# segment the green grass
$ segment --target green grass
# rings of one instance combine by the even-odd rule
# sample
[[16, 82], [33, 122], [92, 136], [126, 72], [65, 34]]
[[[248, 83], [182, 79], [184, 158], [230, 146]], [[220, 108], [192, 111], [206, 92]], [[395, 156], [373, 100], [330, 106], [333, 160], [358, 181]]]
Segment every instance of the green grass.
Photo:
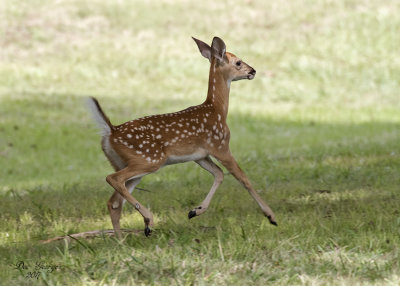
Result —
[[[400, 18], [400, 4], [396, 1], [268, 1], [161, 1], [156, 5], [140, 1], [2, 1], [0, 8], [0, 285], [136, 285], [161, 284], [184, 285], [398, 285], [400, 278], [400, 59], [398, 55]], [[279, 227], [271, 227], [246, 191], [229, 174], [218, 190], [206, 214], [189, 221], [186, 214], [204, 199], [212, 183], [212, 177], [194, 163], [171, 166], [144, 178], [139, 186], [151, 192], [135, 191], [135, 197], [151, 209], [155, 217], [155, 231], [149, 239], [142, 234], [127, 236], [122, 243], [112, 238], [83, 239], [42, 245], [39, 240], [82, 231], [112, 228], [105, 204], [112, 192], [104, 177], [112, 171], [100, 149], [99, 137], [83, 104], [83, 96], [96, 96], [115, 125], [148, 114], [171, 112], [202, 102], [207, 92], [208, 63], [199, 53], [190, 35], [209, 42], [215, 34], [225, 39], [228, 49], [258, 70], [255, 80], [232, 83], [229, 118], [232, 151], [256, 188], [276, 213]], [[143, 229], [143, 219], [127, 204], [123, 213], [123, 228]], [[26, 278], [39, 260], [60, 268], [52, 272], [39, 271], [39, 279]], [[29, 269], [16, 270], [12, 265], [23, 260]]]

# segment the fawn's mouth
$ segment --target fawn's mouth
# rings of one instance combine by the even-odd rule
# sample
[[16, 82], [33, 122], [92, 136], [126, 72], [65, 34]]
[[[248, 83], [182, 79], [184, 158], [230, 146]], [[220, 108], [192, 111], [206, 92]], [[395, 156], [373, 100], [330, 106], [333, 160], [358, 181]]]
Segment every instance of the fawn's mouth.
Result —
[[251, 80], [255, 77], [256, 71], [256, 70], [252, 68], [252, 69], [249, 73], [247, 77], [250, 81]]

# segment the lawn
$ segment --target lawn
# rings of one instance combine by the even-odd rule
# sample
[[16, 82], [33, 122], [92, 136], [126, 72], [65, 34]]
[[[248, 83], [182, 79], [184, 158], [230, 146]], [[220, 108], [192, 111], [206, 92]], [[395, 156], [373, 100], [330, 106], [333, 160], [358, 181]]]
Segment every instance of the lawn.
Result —
[[[306, 1], [167, 1], [95, 1], [59, 0], [10, 1], [0, 0], [0, 285], [386, 285], [398, 285], [400, 281], [400, 45], [400, 5], [398, 1]], [[209, 43], [215, 34], [224, 39], [228, 49], [257, 70], [255, 80], [232, 83], [228, 121], [231, 131], [231, 150], [255, 187], [275, 212], [279, 227], [270, 225], [246, 190], [228, 173], [205, 214], [189, 221], [186, 214], [204, 199], [212, 184], [212, 177], [193, 162], [170, 166], [144, 178], [133, 195], [151, 210], [156, 218], [153, 234], [147, 238], [143, 234], [143, 219], [130, 205], [124, 205], [122, 228], [141, 231], [125, 236], [122, 241], [109, 237], [40, 243], [45, 239], [79, 232], [112, 228], [105, 203], [113, 192], [104, 179], [112, 170], [100, 149], [100, 137], [84, 105], [85, 96], [96, 96], [115, 125], [148, 114], [173, 112], [202, 102], [206, 97], [209, 63], [200, 55], [191, 35]]]

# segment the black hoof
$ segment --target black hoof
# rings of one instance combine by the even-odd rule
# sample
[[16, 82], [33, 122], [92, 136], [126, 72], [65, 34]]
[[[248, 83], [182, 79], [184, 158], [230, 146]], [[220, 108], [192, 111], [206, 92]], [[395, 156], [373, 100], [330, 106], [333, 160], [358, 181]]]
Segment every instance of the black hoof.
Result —
[[277, 226], [278, 226], [277, 222], [273, 220], [272, 220], [271, 216], [268, 216], [266, 215], [269, 220], [270, 224]]
[[151, 232], [152, 232], [150, 228], [146, 226], [144, 230], [144, 232], [146, 237], [150, 236]]
[[188, 218], [190, 219], [196, 216], [196, 211], [192, 210], [188, 213]]

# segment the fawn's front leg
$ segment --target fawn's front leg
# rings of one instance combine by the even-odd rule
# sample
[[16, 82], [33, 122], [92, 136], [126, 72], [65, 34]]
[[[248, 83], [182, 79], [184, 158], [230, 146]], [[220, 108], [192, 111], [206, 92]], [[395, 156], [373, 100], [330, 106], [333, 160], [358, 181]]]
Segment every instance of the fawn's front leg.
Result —
[[188, 213], [188, 218], [190, 219], [196, 216], [200, 215], [206, 211], [212, 199], [212, 198], [220, 184], [222, 183], [224, 176], [223, 172], [212, 160], [208, 155], [206, 158], [196, 161], [196, 163], [209, 172], [214, 176], [214, 182], [209, 192], [203, 202], [197, 207], [192, 210]]
[[214, 157], [218, 159], [237, 180], [247, 189], [249, 193], [255, 200], [258, 204], [262, 210], [264, 214], [269, 220], [272, 225], [277, 225], [275, 218], [275, 216], [273, 212], [266, 202], [265, 203], [259, 195], [253, 188], [245, 173], [241, 169], [233, 156], [229, 150], [221, 154], [213, 154]]

